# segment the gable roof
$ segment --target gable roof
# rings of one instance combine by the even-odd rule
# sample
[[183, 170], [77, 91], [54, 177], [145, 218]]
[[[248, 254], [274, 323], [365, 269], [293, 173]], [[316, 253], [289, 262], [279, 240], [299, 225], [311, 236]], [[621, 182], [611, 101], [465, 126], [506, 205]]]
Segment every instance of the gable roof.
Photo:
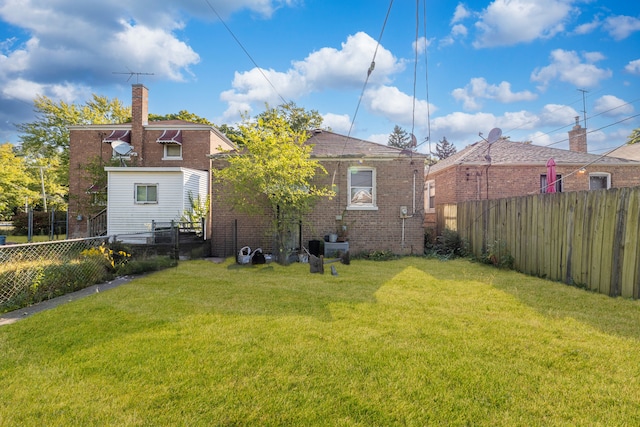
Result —
[[385, 158], [412, 157], [422, 159], [426, 157], [422, 154], [409, 151], [356, 138], [338, 134], [330, 131], [317, 129], [311, 132], [311, 137], [304, 143], [313, 145], [311, 157], [316, 158]]
[[631, 160], [555, 148], [536, 145], [528, 143], [516, 142], [503, 138], [491, 144], [485, 141], [480, 141], [470, 145], [449, 157], [438, 162], [430, 168], [430, 174], [457, 165], [489, 165], [489, 159], [492, 166], [501, 165], [539, 165], [546, 166], [546, 162], [552, 157], [558, 165], [566, 164], [575, 165], [601, 164], [616, 165], [635, 165], [640, 166], [640, 162]]
[[640, 161], [640, 142], [635, 144], [626, 144], [616, 149], [608, 154], [608, 156], [613, 157], [628, 159]]

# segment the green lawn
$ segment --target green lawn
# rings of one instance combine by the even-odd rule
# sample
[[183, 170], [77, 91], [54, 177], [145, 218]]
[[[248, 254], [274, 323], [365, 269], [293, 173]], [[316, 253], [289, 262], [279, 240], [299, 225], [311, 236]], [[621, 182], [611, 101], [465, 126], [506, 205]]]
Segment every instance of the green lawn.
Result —
[[139, 426], [287, 425], [304, 426], [482, 425], [491, 426], [597, 426], [640, 425], [640, 302], [606, 296], [461, 260], [444, 262], [419, 257], [381, 262], [355, 260], [349, 265], [335, 264], [339, 276], [310, 274], [308, 264], [248, 266], [197, 261], [183, 262], [178, 266], [0, 328], [0, 426], [84, 426], [88, 425]]
[[[6, 244], [21, 244], [28, 243], [28, 236], [24, 235], [6, 235]], [[45, 242], [50, 241], [50, 236], [46, 235], [33, 235], [31, 243], [41, 242]], [[66, 235], [58, 235], [54, 236], [54, 240], [62, 240], [66, 239]]]

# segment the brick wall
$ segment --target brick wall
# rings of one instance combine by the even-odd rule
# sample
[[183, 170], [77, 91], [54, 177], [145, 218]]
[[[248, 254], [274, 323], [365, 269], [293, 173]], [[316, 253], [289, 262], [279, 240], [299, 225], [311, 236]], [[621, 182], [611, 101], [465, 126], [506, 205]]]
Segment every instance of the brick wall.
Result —
[[[424, 238], [423, 193], [424, 182], [423, 163], [409, 159], [397, 159], [377, 161], [330, 161], [322, 162], [329, 174], [317, 176], [316, 183], [320, 186], [333, 186], [338, 195], [331, 200], [323, 199], [316, 204], [312, 212], [302, 220], [302, 244], [307, 247], [309, 240], [323, 240], [325, 235], [336, 232], [346, 225], [347, 238], [352, 254], [377, 250], [388, 250], [398, 254], [422, 254]], [[212, 200], [213, 226], [212, 253], [217, 256], [225, 256], [234, 255], [234, 236], [230, 234], [237, 219], [237, 248], [247, 245], [252, 248], [261, 247], [267, 251], [272, 251], [272, 237], [268, 229], [269, 217], [265, 214], [264, 218], [240, 214], [227, 207], [224, 195], [226, 190], [222, 189], [219, 183], [213, 182], [214, 196]], [[347, 200], [347, 171], [350, 166], [367, 166], [376, 168], [377, 210], [346, 210]], [[403, 220], [400, 217], [400, 206], [407, 206], [410, 217]], [[413, 212], [414, 177], [415, 175], [415, 212]], [[223, 167], [223, 162], [215, 161], [213, 167]], [[402, 239], [403, 234], [404, 225], [404, 243]]]
[[[450, 168], [430, 175], [426, 178], [435, 180], [436, 186], [436, 205], [455, 203], [461, 201], [506, 198], [540, 193], [540, 175], [546, 175], [546, 166], [464, 166]], [[590, 165], [586, 167], [584, 173], [577, 171], [578, 165], [570, 166], [556, 166], [556, 173], [563, 176], [562, 192], [589, 190], [589, 173], [609, 173], [611, 177], [611, 188], [631, 187], [640, 185], [640, 167], [636, 165]], [[430, 215], [425, 222], [425, 227], [435, 222], [435, 218]]]

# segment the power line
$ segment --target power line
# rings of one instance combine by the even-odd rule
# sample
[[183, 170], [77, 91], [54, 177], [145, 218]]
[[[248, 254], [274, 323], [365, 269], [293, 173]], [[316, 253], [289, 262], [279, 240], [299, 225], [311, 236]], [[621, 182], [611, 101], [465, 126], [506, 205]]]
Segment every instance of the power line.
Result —
[[215, 14], [219, 20], [243, 51], [258, 70], [263, 77], [268, 83], [272, 88], [276, 94], [281, 100], [284, 105], [288, 103], [269, 79], [247, 50], [222, 18], [217, 11], [208, 0], [204, 0], [209, 7]]
[[375, 60], [387, 22], [388, 20], [393, 3], [393, 0], [391, 0], [385, 17], [372, 59], [371, 63], [367, 71], [367, 75], [362, 88], [356, 107], [343, 147], [342, 153], [344, 153], [344, 149], [346, 148], [346, 144], [350, 137], [364, 94], [366, 88], [370, 77], [375, 68]]

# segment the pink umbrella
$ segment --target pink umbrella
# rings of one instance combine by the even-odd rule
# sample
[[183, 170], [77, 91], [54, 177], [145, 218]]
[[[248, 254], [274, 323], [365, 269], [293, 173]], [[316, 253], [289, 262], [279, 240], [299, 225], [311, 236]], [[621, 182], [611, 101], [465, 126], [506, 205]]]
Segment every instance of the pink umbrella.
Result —
[[556, 164], [553, 158], [551, 158], [546, 162], [547, 170], [547, 184], [546, 193], [556, 193]]

